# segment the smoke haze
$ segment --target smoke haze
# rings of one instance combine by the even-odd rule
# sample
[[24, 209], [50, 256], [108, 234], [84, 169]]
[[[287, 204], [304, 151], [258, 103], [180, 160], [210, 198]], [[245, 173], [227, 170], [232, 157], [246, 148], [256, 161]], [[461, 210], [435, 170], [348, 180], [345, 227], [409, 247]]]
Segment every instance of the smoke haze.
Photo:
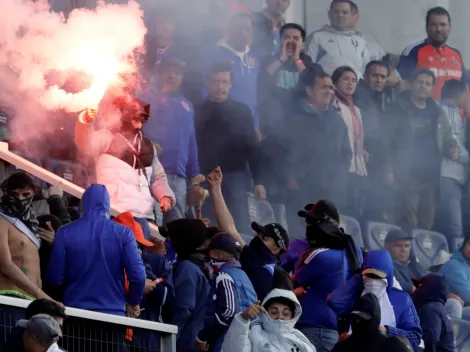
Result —
[[136, 71], [136, 53], [143, 50], [144, 37], [147, 31], [143, 21], [143, 12], [134, 0], [124, 5], [98, 3], [96, 10], [76, 9], [71, 12], [66, 20], [62, 14], [51, 12], [47, 0], [41, 0], [36, 2], [21, 0], [0, 0], [0, 106], [12, 107], [15, 111], [13, 134], [22, 133], [21, 139], [28, 138], [30, 133], [38, 133], [37, 128], [47, 121], [50, 111], [62, 109], [68, 112], [77, 112], [87, 107], [96, 108], [109, 85], [117, 83], [122, 77], [132, 77]]

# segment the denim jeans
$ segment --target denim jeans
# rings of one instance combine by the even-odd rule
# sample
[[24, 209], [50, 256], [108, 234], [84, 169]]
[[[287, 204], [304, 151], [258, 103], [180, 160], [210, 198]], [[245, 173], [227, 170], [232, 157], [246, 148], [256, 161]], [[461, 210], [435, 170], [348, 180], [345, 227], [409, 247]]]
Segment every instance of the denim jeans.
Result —
[[134, 220], [140, 224], [142, 228], [144, 235], [144, 236], [147, 240], [151, 240], [151, 230], [149, 224], [149, 219], [144, 218], [140, 218], [134, 217]]
[[315, 347], [317, 352], [330, 352], [338, 341], [339, 337], [338, 331], [334, 330], [318, 328], [305, 328], [300, 330]]
[[[187, 202], [187, 191], [188, 187], [186, 178], [175, 174], [167, 174], [168, 183], [175, 195], [176, 200], [176, 204], [170, 212], [163, 214], [163, 224], [167, 223], [174, 220], [185, 218], [186, 214]], [[225, 180], [225, 174], [224, 177]]]
[[443, 233], [449, 240], [457, 237], [461, 237], [463, 233], [462, 216], [462, 210], [461, 206], [463, 190], [463, 185], [453, 179], [445, 177], [441, 177], [440, 218], [440, 228]]

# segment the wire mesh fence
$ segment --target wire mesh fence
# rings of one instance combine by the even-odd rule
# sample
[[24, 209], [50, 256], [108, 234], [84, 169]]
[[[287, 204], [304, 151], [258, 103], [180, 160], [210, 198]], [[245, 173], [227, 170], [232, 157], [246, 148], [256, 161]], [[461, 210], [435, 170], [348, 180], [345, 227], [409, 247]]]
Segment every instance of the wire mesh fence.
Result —
[[[70, 352], [169, 352], [175, 351], [175, 336], [167, 333], [161, 333], [157, 331], [148, 329], [133, 327], [96, 320], [92, 320], [73, 316], [69, 316], [64, 322], [62, 328], [63, 336], [58, 343], [61, 349]], [[0, 304], [0, 352], [17, 351], [18, 347], [22, 345], [22, 329], [15, 326], [18, 319], [24, 319], [25, 308], [11, 306]]]

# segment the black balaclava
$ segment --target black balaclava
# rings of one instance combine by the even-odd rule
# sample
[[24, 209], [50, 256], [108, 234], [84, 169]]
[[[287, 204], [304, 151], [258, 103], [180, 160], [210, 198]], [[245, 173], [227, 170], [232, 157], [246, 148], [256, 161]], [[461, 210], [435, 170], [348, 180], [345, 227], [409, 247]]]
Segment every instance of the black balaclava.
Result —
[[361, 297], [354, 309], [354, 311], [358, 311], [370, 314], [372, 318], [368, 320], [361, 318], [357, 318], [357, 315], [352, 314], [352, 331], [353, 335], [359, 336], [363, 336], [372, 335], [378, 333], [381, 320], [381, 310], [380, 305], [376, 296], [372, 293], [368, 293]]
[[[30, 176], [23, 172], [17, 172], [9, 177], [1, 184], [1, 188], [3, 195], [1, 199], [1, 210], [5, 215], [19, 219], [21, 221], [38, 237], [38, 223], [34, 209], [32, 208], [32, 204], [34, 196], [32, 196], [26, 199], [20, 200], [13, 196], [12, 190], [26, 187], [26, 184], [32, 183]], [[23, 185], [17, 184], [19, 178], [23, 178], [28, 182]]]

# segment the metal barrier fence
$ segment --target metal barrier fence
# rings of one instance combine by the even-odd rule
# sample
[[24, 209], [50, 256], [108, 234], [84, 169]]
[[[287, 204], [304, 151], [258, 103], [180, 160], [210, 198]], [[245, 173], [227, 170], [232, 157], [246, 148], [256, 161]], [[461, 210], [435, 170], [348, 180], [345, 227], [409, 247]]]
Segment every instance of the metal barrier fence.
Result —
[[[94, 312], [71, 308], [66, 308], [67, 317], [64, 322], [63, 329], [63, 338], [58, 342], [61, 348], [69, 352], [153, 352], [157, 351], [166, 352], [176, 352], [176, 338], [177, 330], [176, 326]], [[0, 296], [0, 348], [7, 340], [15, 327], [17, 320], [24, 318], [24, 311], [30, 302], [22, 299]]]

